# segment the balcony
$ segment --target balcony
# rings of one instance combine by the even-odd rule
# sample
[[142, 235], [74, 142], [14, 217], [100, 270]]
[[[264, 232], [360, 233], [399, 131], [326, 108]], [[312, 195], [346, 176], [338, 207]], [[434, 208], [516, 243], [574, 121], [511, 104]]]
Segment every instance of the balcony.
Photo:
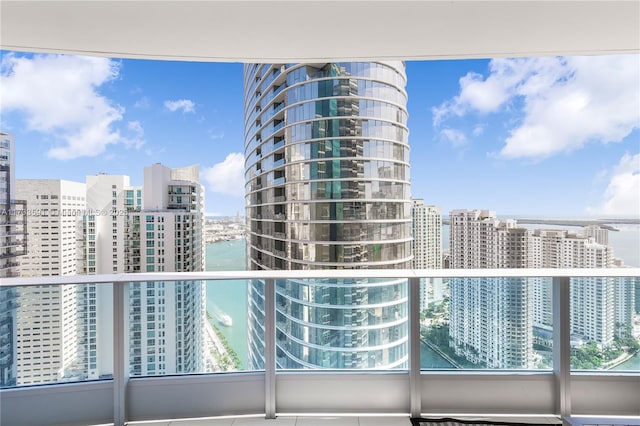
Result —
[[[203, 417], [256, 415], [267, 417], [324, 413], [397, 415], [403, 418], [444, 414], [509, 415], [517, 414], [562, 416], [566, 421], [578, 422], [576, 416], [615, 415], [639, 416], [640, 372], [616, 372], [572, 371], [569, 362], [571, 349], [569, 335], [570, 278], [609, 277], [640, 277], [640, 268], [621, 269], [527, 270], [356, 270], [334, 271], [234, 271], [228, 272], [97, 275], [90, 278], [98, 286], [113, 283], [113, 375], [104, 380], [7, 388], [0, 391], [1, 423], [16, 425], [48, 424], [54, 414], [56, 424], [83, 424], [112, 423], [122, 426], [126, 422]], [[261, 370], [208, 374], [135, 377], [129, 375], [129, 351], [140, 346], [127, 343], [129, 332], [125, 319], [129, 283], [159, 281], [164, 282], [202, 280], [260, 280], [264, 282], [265, 369]], [[553, 368], [545, 370], [421, 370], [419, 297], [421, 279], [445, 278], [454, 279], [495, 278], [551, 277], [553, 294]], [[277, 367], [276, 308], [276, 280], [341, 279], [367, 279], [393, 278], [408, 281], [408, 366], [389, 370], [283, 370]], [[4, 279], [0, 286], [86, 284], [87, 276]]]
[[281, 102], [277, 104], [274, 104], [273, 109], [273, 115], [275, 116], [279, 111], [283, 110], [285, 104], [283, 103], [285, 102]]
[[282, 137], [276, 137], [274, 138], [273, 147], [273, 151], [275, 152], [279, 150], [280, 148], [284, 147], [285, 143], [284, 138]]
[[286, 85], [287, 84], [280, 84], [282, 85], [273, 88], [273, 97], [276, 98], [278, 94], [282, 92], [285, 89]]
[[[327, 61], [326, 46], [332, 46], [332, 59], [375, 58], [387, 55], [389, 33], [397, 40], [391, 55], [401, 58], [454, 58], [535, 54], [580, 54], [638, 52], [638, 2], [618, 2], [612, 7], [603, 2], [419, 2], [394, 3], [392, 11], [404, 19], [387, 19], [391, 2], [372, 2], [365, 7], [368, 18], [349, 21], [351, 33], [369, 35], [362, 43], [344, 43], [344, 31], [326, 32], [326, 23], [335, 21], [335, 10], [320, 2], [305, 2], [304, 7], [274, 8], [275, 2], [257, 2], [251, 9], [241, 2], [204, 2], [181, 9], [177, 2], [149, 2], [149, 8], [133, 3], [110, 7], [104, 2], [78, 2], [73, 6], [59, 2], [6, 2], [3, 6], [3, 48], [74, 53], [111, 52], [116, 56], [174, 59], [248, 61]], [[116, 377], [102, 381], [2, 390], [0, 424], [71, 424], [104, 423], [203, 416], [256, 414], [273, 418], [276, 413], [346, 412], [439, 413], [557, 413], [569, 420], [572, 413], [639, 415], [638, 398], [640, 387], [637, 375], [571, 373], [568, 367], [567, 294], [563, 279], [579, 272], [560, 270], [547, 272], [556, 277], [554, 321], [561, 333], [554, 340], [555, 357], [560, 361], [553, 371], [517, 373], [421, 372], [417, 369], [415, 346], [417, 339], [416, 278], [439, 276], [432, 271], [393, 271], [410, 279], [411, 365], [398, 372], [321, 373], [305, 372], [276, 372], [274, 354], [270, 351], [266, 370], [258, 372], [176, 377], [126, 378], [122, 345], [114, 345]], [[225, 279], [222, 273], [91, 277], [104, 283], [116, 280], [114, 313], [115, 341], [122, 344], [124, 329], [121, 312], [124, 283], [140, 279]], [[305, 22], [305, 31], [297, 33], [295, 43], [255, 43], [264, 36], [264, 27], [255, 22]], [[273, 306], [273, 278], [291, 278], [291, 274], [264, 276], [245, 272], [227, 275], [244, 279], [261, 278], [267, 279], [267, 306]], [[359, 2], [346, 2], [341, 7], [342, 16], [360, 16], [364, 9]], [[232, 40], [232, 43], [193, 43], [194, 32], [209, 40]], [[34, 280], [3, 280], [0, 285], [26, 285]], [[371, 31], [371, 20], [385, 23], [384, 31]], [[273, 315], [267, 314], [266, 328], [274, 330]], [[115, 21], [122, 37], [111, 37]], [[210, 16], [221, 17], [217, 25], [211, 25]], [[268, 347], [275, 348], [273, 336], [268, 336]], [[637, 277], [638, 269], [623, 271]], [[249, 19], [232, 19], [247, 14]], [[148, 19], [150, 10], [157, 19]], [[481, 271], [477, 277], [491, 272]]]
[[277, 168], [284, 166], [285, 162], [285, 158], [283, 156], [282, 158], [274, 160], [273, 167], [274, 169]]
[[284, 120], [275, 120], [273, 123], [273, 130], [274, 134], [278, 132], [279, 130], [283, 128], [285, 123]]

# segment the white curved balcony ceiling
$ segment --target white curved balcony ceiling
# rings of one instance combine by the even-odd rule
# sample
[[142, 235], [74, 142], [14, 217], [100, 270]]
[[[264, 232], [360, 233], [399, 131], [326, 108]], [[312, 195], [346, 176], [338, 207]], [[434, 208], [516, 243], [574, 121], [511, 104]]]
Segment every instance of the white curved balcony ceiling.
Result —
[[478, 57], [607, 54], [640, 52], [640, 0], [617, 1], [485, 1], [481, 0], [463, 1], [320, 1], [316, 0], [202, 1], [55, 1], [19, 1], [3, 0], [0, 4], [0, 45], [2, 49], [39, 52], [56, 52], [105, 56], [204, 61], [306, 62], [334, 60], [471, 58]]

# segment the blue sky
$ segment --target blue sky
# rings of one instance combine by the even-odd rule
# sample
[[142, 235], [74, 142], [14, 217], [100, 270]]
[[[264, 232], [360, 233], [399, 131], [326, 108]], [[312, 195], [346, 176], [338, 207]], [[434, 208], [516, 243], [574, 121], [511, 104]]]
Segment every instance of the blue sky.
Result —
[[[452, 209], [471, 208], [493, 209], [501, 215], [571, 217], [594, 216], [640, 216], [640, 55], [622, 56], [569, 57], [407, 62], [412, 186], [412, 195], [441, 207], [445, 214]], [[101, 172], [130, 175], [132, 184], [142, 184], [143, 167], [158, 162], [174, 168], [199, 163], [206, 192], [206, 209], [209, 214], [233, 215], [244, 212], [243, 183], [243, 77], [241, 64], [207, 63], [95, 58], [54, 55], [38, 55], [3, 51], [0, 69], [0, 130], [14, 134], [16, 141], [16, 174], [18, 178], [51, 178], [85, 182], [85, 176]]]

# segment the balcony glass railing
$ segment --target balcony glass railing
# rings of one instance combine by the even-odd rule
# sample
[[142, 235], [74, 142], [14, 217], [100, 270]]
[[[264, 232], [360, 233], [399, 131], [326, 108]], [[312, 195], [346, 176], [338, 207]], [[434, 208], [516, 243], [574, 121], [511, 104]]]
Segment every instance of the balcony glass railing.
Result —
[[273, 150], [275, 151], [284, 146], [285, 143], [284, 138], [283, 139], [275, 140], [274, 141], [273, 146]]
[[[422, 277], [419, 292], [419, 336], [409, 336], [408, 287], [406, 276], [385, 284], [368, 278], [327, 281], [291, 280], [278, 281], [276, 312], [277, 356], [281, 368], [381, 368], [408, 368], [408, 338], [413, 337], [421, 352], [420, 366], [424, 369], [548, 370], [553, 368], [553, 334], [558, 319], [553, 307], [553, 280], [549, 277], [511, 277]], [[263, 322], [265, 313], [246, 301], [262, 302], [265, 296], [244, 280], [182, 281], [135, 281], [126, 285], [124, 319], [130, 339], [126, 344], [139, 349], [132, 352], [128, 373], [134, 376], [250, 370], [249, 355], [252, 328]], [[112, 324], [107, 320], [112, 313], [113, 296], [107, 284], [84, 284], [19, 286], [10, 304], [15, 332], [17, 385], [87, 380], [110, 376], [112, 367], [101, 361], [111, 359], [112, 347], [99, 337], [111, 333]], [[635, 305], [635, 288], [638, 277], [597, 277], [581, 276], [571, 278], [570, 335], [571, 367], [577, 370], [604, 371], [638, 371], [639, 325]], [[284, 250], [273, 249], [275, 256], [286, 257]], [[43, 373], [44, 365], [54, 373]]]
[[4, 298], [10, 297], [11, 309], [3, 309], [0, 315], [9, 321], [10, 327], [0, 332], [5, 337], [9, 337], [9, 343], [2, 352], [12, 353], [11, 362], [5, 367], [10, 367], [10, 380], [6, 374], [2, 387], [66, 383], [92, 380], [109, 379], [113, 378], [112, 341], [103, 339], [105, 335], [110, 335], [113, 325], [109, 318], [112, 313], [111, 285], [107, 283], [98, 285], [91, 283], [71, 284], [4, 287], [13, 289], [10, 295], [3, 294]]
[[282, 102], [278, 104], [274, 104], [273, 111], [274, 116], [276, 114], [284, 108], [284, 102]]
[[551, 279], [535, 277], [527, 278], [483, 278], [421, 278], [420, 293], [420, 334], [421, 368], [426, 369], [448, 369], [459, 370], [472, 369], [495, 370], [550, 370], [553, 366], [553, 309], [550, 292], [548, 300], [542, 300], [542, 291], [551, 289]]
[[[3, 310], [3, 353], [17, 381], [4, 383], [4, 389], [28, 389], [31, 384], [80, 383], [100, 379], [114, 382], [113, 392], [119, 392], [144, 377], [223, 373], [261, 374], [269, 385], [281, 373], [315, 374], [307, 370], [345, 371], [351, 374], [370, 374], [375, 370], [391, 376], [408, 372], [409, 385], [418, 383], [439, 368], [441, 374], [435, 380], [460, 379], [460, 373], [483, 369], [484, 378], [493, 371], [515, 374], [508, 380], [532, 380], [518, 377], [517, 373], [540, 374], [540, 381], [551, 375], [567, 387], [572, 380], [571, 369], [588, 370], [594, 376], [640, 374], [637, 349], [638, 333], [637, 313], [623, 308], [633, 306], [635, 285], [640, 278], [640, 268], [621, 269], [531, 270], [401, 270], [278, 271], [135, 274], [91, 277], [91, 284], [82, 276], [2, 279], [0, 287], [17, 289]], [[44, 347], [54, 376], [36, 375], [36, 361], [44, 365]], [[420, 408], [420, 387], [411, 385], [412, 412]], [[29, 363], [29, 382], [25, 380]], [[13, 357], [7, 357], [10, 345]]]
[[286, 85], [287, 84], [283, 84], [279, 86], [274, 88], [273, 91], [273, 96], [274, 98], [281, 92], [285, 89]]
[[613, 373], [624, 371], [640, 372], [640, 312], [636, 312], [638, 296], [634, 291], [640, 288], [640, 277], [571, 277], [570, 282], [571, 352], [571, 369], [577, 371], [592, 371]]

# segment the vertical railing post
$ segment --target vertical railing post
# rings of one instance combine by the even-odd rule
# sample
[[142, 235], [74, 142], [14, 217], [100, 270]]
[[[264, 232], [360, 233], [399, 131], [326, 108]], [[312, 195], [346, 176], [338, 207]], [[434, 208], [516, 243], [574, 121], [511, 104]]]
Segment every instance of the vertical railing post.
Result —
[[276, 350], [275, 346], [276, 332], [275, 292], [274, 279], [266, 279], [264, 292], [265, 302], [265, 334], [264, 338], [265, 342], [265, 352], [264, 356], [265, 364], [265, 411], [267, 420], [276, 418], [276, 397], [275, 393], [276, 385]]
[[127, 358], [125, 352], [125, 338], [127, 335], [125, 328], [124, 310], [125, 304], [125, 293], [126, 283], [121, 281], [117, 281], [113, 283], [113, 387], [113, 416], [114, 426], [124, 426], [126, 421], [126, 393], [127, 379], [126, 370]]
[[410, 397], [410, 414], [412, 418], [419, 418], [421, 415], [421, 387], [420, 364], [420, 278], [416, 277], [411, 277], [408, 282], [409, 288], [408, 294], [409, 298], [409, 375]]
[[563, 424], [569, 424], [568, 419], [571, 415], [570, 371], [571, 370], [570, 359], [570, 277], [553, 277], [553, 347], [553, 367], [555, 379], [555, 384], [556, 414], [560, 414]]

